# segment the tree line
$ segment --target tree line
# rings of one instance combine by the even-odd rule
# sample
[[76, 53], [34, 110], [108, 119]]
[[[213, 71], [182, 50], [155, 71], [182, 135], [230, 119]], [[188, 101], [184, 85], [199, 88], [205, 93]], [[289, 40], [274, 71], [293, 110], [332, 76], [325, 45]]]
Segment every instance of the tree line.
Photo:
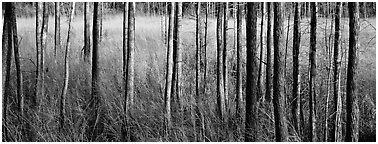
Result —
[[[289, 141], [288, 123], [293, 124], [294, 129], [301, 141], [358, 141], [359, 126], [359, 114], [356, 78], [357, 71], [359, 24], [361, 8], [365, 8], [363, 17], [368, 17], [372, 14], [366, 11], [366, 3], [362, 6], [355, 2], [341, 3], [322, 3], [312, 2], [308, 3], [254, 2], [218, 2], [214, 3], [206, 2], [187, 3], [177, 2], [167, 2], [165, 3], [145, 3], [148, 13], [164, 15], [162, 28], [165, 45], [167, 49], [164, 97], [164, 132], [167, 137], [171, 134], [174, 123], [172, 115], [172, 110], [184, 114], [183, 106], [184, 80], [183, 62], [182, 26], [183, 16], [188, 7], [194, 7], [196, 41], [195, 46], [195, 94], [190, 95], [190, 117], [194, 134], [194, 141], [200, 141], [205, 138], [204, 116], [198, 106], [203, 103], [200, 99], [207, 94], [207, 71], [208, 65], [206, 52], [209, 48], [207, 40], [209, 27], [208, 21], [213, 15], [216, 20], [216, 75], [217, 115], [223, 125], [222, 129], [230, 134], [229, 128], [231, 103], [229, 81], [233, 80], [230, 71], [231, 62], [229, 58], [236, 54], [236, 103], [237, 127], [245, 130], [239, 133], [245, 142], [258, 141], [258, 100], [261, 96], [268, 105], [273, 105], [275, 141]], [[131, 111], [134, 104], [135, 84], [135, 23], [136, 11], [141, 9], [140, 4], [134, 2], [110, 3], [94, 2], [91, 10], [92, 3], [83, 2], [84, 34], [83, 53], [87, 76], [86, 81], [91, 87], [90, 96], [86, 110], [88, 125], [86, 131], [87, 141], [102, 141], [100, 136], [104, 134], [105, 113], [103, 97], [105, 96], [101, 91], [100, 46], [103, 39], [102, 23], [105, 9], [120, 9], [123, 14], [122, 60], [123, 64], [122, 73], [123, 82], [122, 123], [122, 141], [133, 141], [135, 136], [130, 128]], [[334, 30], [332, 72], [333, 70], [332, 84], [334, 89], [332, 96], [334, 102], [326, 115], [330, 117], [327, 121], [324, 140], [319, 139], [316, 123], [318, 117], [316, 113], [317, 91], [317, 59], [316, 55], [317, 47], [318, 17], [333, 13], [335, 21]], [[11, 135], [6, 128], [7, 121], [7, 99], [10, 95], [10, 83], [12, 51], [14, 52], [17, 80], [17, 104], [19, 115], [19, 122], [22, 127], [22, 141], [36, 141], [37, 135], [24, 119], [24, 100], [26, 95], [22, 89], [22, 74], [20, 68], [20, 58], [17, 31], [16, 3], [6, 2], [5, 6], [2, 44], [3, 52], [6, 51], [4, 91], [3, 112], [3, 141], [11, 141]], [[48, 23], [49, 10], [48, 3], [38, 2], [34, 3], [36, 14], [36, 60], [35, 91], [32, 95], [32, 109], [37, 112], [44, 109], [41, 99], [45, 96], [45, 60]], [[340, 17], [347, 15], [341, 12], [345, 9], [348, 14], [349, 20], [349, 49], [347, 75], [346, 100], [346, 134], [342, 135], [341, 119], [342, 105], [340, 90]], [[299, 50], [301, 46], [301, 18], [310, 17], [310, 25], [309, 72], [308, 93], [304, 94], [300, 92], [301, 86], [299, 68]], [[294, 15], [293, 46], [292, 96], [287, 97], [285, 88], [286, 66], [286, 60], [284, 22], [286, 7], [293, 8]], [[64, 83], [60, 97], [60, 107], [59, 130], [64, 133], [67, 120], [65, 112], [66, 108], [66, 98], [70, 75], [70, 44], [72, 32], [71, 24], [75, 15], [75, 3], [69, 3], [69, 25], [64, 60]], [[57, 49], [62, 49], [60, 34], [61, 3], [55, 2], [54, 12], [55, 26], [54, 45], [55, 57]], [[229, 21], [233, 16], [235, 25], [234, 32], [235, 53], [230, 54], [231, 48], [227, 47], [229, 36]], [[266, 31], [261, 24], [260, 41], [258, 41], [258, 17], [261, 13], [261, 23], [264, 23], [266, 13]], [[303, 98], [309, 105], [308, 122], [304, 121]], [[244, 83], [241, 72], [244, 68], [246, 72], [246, 80]], [[266, 64], [265, 77], [263, 77], [262, 63]], [[266, 51], [266, 62], [263, 61], [262, 51]], [[242, 50], [244, 37], [246, 44], [246, 51]], [[179, 105], [179, 110], [172, 109], [172, 105]], [[291, 99], [293, 103], [286, 103], [287, 99]], [[290, 111], [291, 115], [287, 116], [285, 111]], [[266, 41], [266, 48], [263, 47], [263, 41]], [[244, 36], [242, 29], [247, 30]], [[260, 47], [260, 55], [256, 54]], [[265, 32], [266, 40], [262, 39]], [[242, 22], [246, 22], [244, 29]], [[327, 7], [322, 5], [334, 5]]]

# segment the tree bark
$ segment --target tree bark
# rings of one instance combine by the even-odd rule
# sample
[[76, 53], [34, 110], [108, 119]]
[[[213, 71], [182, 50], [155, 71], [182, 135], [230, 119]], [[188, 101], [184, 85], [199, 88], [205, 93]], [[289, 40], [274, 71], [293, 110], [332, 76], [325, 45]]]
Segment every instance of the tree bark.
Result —
[[360, 30], [359, 23], [359, 7], [357, 2], [348, 2], [349, 16], [349, 20], [350, 18], [349, 25], [349, 46], [348, 67], [347, 71], [346, 106], [346, 128], [345, 141], [350, 142], [358, 142], [359, 130], [359, 111], [357, 89], [356, 90], [357, 85], [356, 80], [357, 82], [357, 77], [358, 55], [358, 49], [359, 45], [358, 38], [359, 28]]
[[176, 18], [175, 27], [176, 39], [175, 37], [176, 43], [176, 51], [177, 75], [177, 86], [176, 90], [177, 96], [177, 101], [180, 108], [180, 111], [182, 111], [182, 103], [181, 101], [183, 97], [183, 79], [182, 72], [183, 74], [182, 65], [182, 58], [181, 33], [182, 25], [181, 27], [182, 15], [182, 2], [178, 2], [176, 8]]
[[[3, 118], [2, 127], [3, 137], [3, 141], [8, 141], [9, 139], [7, 126], [8, 116], [7, 118], [8, 110], [8, 97], [10, 97], [11, 93], [10, 80], [10, 76], [12, 53], [12, 18], [11, 20], [12, 14], [12, 3], [8, 2], [4, 4], [6, 5], [5, 6], [4, 21], [2, 39], [2, 47], [4, 51], [6, 50], [5, 71], [5, 81], [3, 81], [4, 90], [3, 97]], [[4, 58], [4, 54], [3, 52], [3, 56]]]
[[90, 64], [90, 54], [91, 50], [90, 41], [90, 9], [89, 2], [85, 2], [84, 5], [84, 61], [88, 64]]
[[268, 14], [267, 25], [267, 32], [266, 30], [267, 36], [266, 40], [267, 42], [266, 49], [267, 49], [266, 74], [266, 82], [265, 87], [266, 85], [265, 94], [265, 99], [269, 102], [271, 101], [272, 97], [272, 72], [273, 68], [272, 65], [273, 61], [272, 56], [272, 45], [271, 47], [272, 39], [272, 35], [273, 11], [272, 4], [271, 2], [267, 2], [267, 10]]
[[237, 12], [237, 53], [237, 70], [236, 89], [236, 99], [237, 97], [236, 106], [236, 113], [237, 117], [241, 119], [242, 115], [242, 103], [243, 99], [242, 90], [242, 81], [243, 81], [241, 73], [242, 67], [242, 63], [241, 59], [242, 53], [242, 25], [243, 5], [240, 3], [238, 3]]
[[166, 133], [168, 137], [169, 131], [172, 127], [171, 116], [171, 97], [173, 70], [173, 30], [174, 20], [175, 6], [174, 2], [171, 2], [171, 9], [169, 17], [168, 43], [167, 60], [166, 82], [165, 97], [164, 96], [165, 104], [165, 117]]
[[335, 11], [335, 25], [334, 46], [334, 53], [333, 66], [334, 64], [333, 73], [333, 89], [334, 87], [333, 96], [334, 94], [333, 101], [333, 109], [329, 112], [335, 114], [330, 117], [330, 123], [334, 125], [330, 128], [330, 141], [333, 142], [337, 142], [341, 141], [341, 121], [340, 123], [341, 117], [341, 106], [340, 83], [339, 77], [340, 77], [339, 71], [340, 71], [341, 58], [339, 54], [340, 50], [340, 25], [341, 13], [340, 15], [341, 7], [341, 3], [337, 1]]
[[37, 72], [36, 91], [35, 89], [36, 93], [35, 97], [33, 100], [33, 105], [36, 109], [40, 103], [40, 97], [44, 96], [44, 82], [43, 77], [44, 73], [43, 68], [44, 70], [43, 63], [43, 53], [41, 39], [42, 41], [42, 32], [43, 14], [43, 3], [41, 2], [37, 2], [36, 7], [36, 40], [37, 58]]
[[300, 3], [296, 2], [295, 3], [295, 13], [294, 18], [293, 45], [293, 84], [292, 95], [293, 93], [292, 102], [292, 118], [294, 127], [297, 133], [300, 134], [300, 127], [301, 129], [299, 116], [300, 115], [299, 110], [299, 106], [301, 98], [300, 96], [299, 89], [299, 52], [301, 39], [300, 20], [300, 12], [301, 6], [300, 8]]
[[309, 59], [310, 67], [309, 92], [309, 110], [310, 108], [309, 122], [310, 126], [309, 127], [309, 131], [308, 140], [312, 142], [317, 141], [316, 126], [316, 98], [316, 37], [317, 17], [317, 4], [316, 2], [312, 2], [310, 3], [311, 9], [311, 21], [310, 26], [311, 24], [310, 37], [310, 50]]
[[87, 131], [87, 135], [89, 140], [92, 141], [96, 141], [97, 136], [102, 133], [103, 129], [102, 117], [103, 115], [101, 101], [100, 77], [99, 60], [99, 49], [98, 51], [100, 44], [100, 22], [102, 18], [101, 11], [100, 7], [98, 2], [94, 2], [93, 24], [93, 39], [92, 60], [92, 92], [89, 107], [89, 112], [88, 125], [89, 129]]
[[128, 41], [127, 48], [128, 46], [127, 67], [127, 97], [129, 100], [129, 106], [126, 106], [126, 108], [129, 108], [134, 105], [134, 69], [135, 41], [135, 2], [130, 2], [129, 4], [128, 23]]
[[262, 70], [263, 54], [263, 35], [264, 19], [264, 2], [262, 2], [260, 3], [261, 7], [261, 15], [260, 32], [260, 55], [259, 59], [260, 59], [259, 63], [258, 78], [257, 82], [258, 84], [258, 89], [259, 99], [262, 95], [262, 88], [263, 86], [262, 81], [263, 75], [262, 77], [262, 72], [263, 68]]
[[224, 119], [225, 111], [225, 103], [224, 94], [223, 67], [223, 41], [222, 34], [223, 36], [222, 30], [223, 14], [224, 10], [222, 9], [225, 8], [221, 5], [220, 5], [216, 7], [217, 9], [217, 29], [216, 33], [217, 37], [217, 97], [218, 111], [218, 115], [222, 120]]
[[224, 5], [224, 13], [223, 36], [223, 47], [224, 45], [223, 52], [223, 68], [224, 86], [224, 92], [225, 110], [225, 117], [224, 117], [227, 122], [228, 120], [229, 107], [228, 84], [228, 57], [227, 42], [228, 34], [227, 36], [228, 22], [228, 10], [229, 12], [228, 6], [228, 2], [225, 2]]
[[191, 114], [192, 126], [193, 124], [194, 139], [197, 140], [196, 123], [196, 116], [195, 112], [198, 111], [198, 101], [200, 98], [200, 70], [201, 64], [200, 66], [201, 58], [200, 59], [201, 51], [201, 23], [200, 25], [201, 18], [200, 20], [201, 3], [199, 2], [197, 2], [196, 13], [196, 89], [195, 102], [193, 101], [191, 102], [193, 106], [192, 107]]
[[129, 8], [129, 4], [128, 2], [124, 2], [123, 17], [123, 72], [124, 92], [123, 111], [123, 125], [121, 130], [122, 136], [122, 141], [129, 141], [130, 139], [129, 131], [127, 123], [128, 113], [128, 94], [127, 96], [128, 88], [128, 82], [127, 80], [128, 68], [128, 25], [129, 17], [128, 19]]
[[71, 24], [73, 20], [74, 16], [75, 6], [75, 2], [73, 2], [71, 8], [71, 13], [69, 18], [67, 39], [67, 43], [65, 53], [64, 62], [65, 68], [65, 74], [63, 86], [61, 97], [60, 106], [60, 129], [62, 133], [62, 131], [64, 127], [65, 119], [65, 102], [68, 89], [69, 75], [69, 62], [70, 58], [69, 54], [70, 46], [70, 37], [72, 33], [71, 32]]
[[55, 42], [54, 53], [54, 57], [56, 60], [56, 55], [57, 49], [60, 49], [60, 2], [55, 2]]
[[250, 142], [257, 141], [257, 120], [258, 122], [257, 115], [257, 83], [255, 83], [258, 76], [257, 61], [256, 62], [257, 50], [257, 13], [256, 8], [257, 10], [258, 3], [247, 2], [246, 21], [246, 38], [247, 60], [246, 71], [247, 75], [246, 90], [246, 116], [245, 127], [246, 131], [245, 136], [245, 141]]
[[281, 65], [284, 61], [284, 57], [283, 44], [284, 40], [283, 33], [283, 18], [282, 7], [283, 9], [282, 3], [279, 3], [275, 2], [274, 5], [274, 27], [273, 31], [274, 43], [274, 66], [273, 73], [274, 71], [273, 84], [273, 103], [274, 111], [275, 127], [275, 131], [276, 141], [287, 141], [288, 131], [286, 121], [286, 117], [284, 113], [285, 111], [285, 101], [284, 86], [285, 84], [284, 71], [285, 73], [284, 66]]

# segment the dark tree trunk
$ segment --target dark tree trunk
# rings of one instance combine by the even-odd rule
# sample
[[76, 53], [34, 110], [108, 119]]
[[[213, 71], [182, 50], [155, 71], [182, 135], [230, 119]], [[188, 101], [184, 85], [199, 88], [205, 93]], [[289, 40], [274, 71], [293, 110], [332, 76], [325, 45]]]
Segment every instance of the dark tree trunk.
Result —
[[90, 43], [90, 12], [89, 7], [90, 9], [89, 2], [85, 2], [84, 5], [84, 61], [88, 64], [90, 64], [90, 52], [91, 48]]
[[268, 14], [267, 25], [267, 36], [266, 40], [267, 42], [266, 47], [267, 51], [266, 70], [266, 79], [265, 86], [266, 84], [265, 95], [265, 99], [269, 102], [271, 101], [272, 97], [272, 72], [273, 68], [272, 65], [273, 61], [272, 56], [272, 29], [273, 11], [272, 4], [271, 2], [267, 2], [267, 10]]
[[[221, 5], [220, 5], [216, 7], [217, 9], [217, 32], [216, 30], [217, 36], [217, 96], [218, 114], [221, 120], [222, 118], [223, 120], [225, 113], [225, 102], [224, 95], [223, 68], [223, 40], [222, 42], [223, 39], [222, 34], [223, 36], [222, 30], [223, 14], [224, 10], [222, 9], [225, 8]], [[222, 3], [217, 3], [220, 4]]]
[[197, 140], [196, 123], [195, 124], [196, 118], [195, 113], [198, 109], [197, 110], [198, 101], [200, 97], [200, 67], [201, 57], [200, 59], [201, 51], [201, 23], [200, 25], [201, 19], [200, 20], [201, 3], [199, 2], [197, 2], [196, 13], [196, 94], [194, 99], [197, 101], [195, 103], [193, 100], [192, 104], [194, 104], [192, 107], [191, 113], [192, 117], [191, 117], [193, 128], [194, 135], [194, 139]]
[[301, 99], [299, 91], [299, 71], [299, 52], [301, 39], [300, 20], [300, 3], [296, 2], [295, 5], [294, 25], [293, 37], [293, 83], [292, 96], [293, 94], [292, 101], [292, 118], [294, 127], [297, 133], [300, 134], [300, 127], [301, 129], [299, 116], [300, 115], [299, 110], [300, 101]]
[[263, 56], [263, 35], [264, 19], [264, 2], [262, 2], [260, 3], [261, 9], [261, 15], [260, 32], [260, 55], [259, 59], [260, 59], [259, 63], [258, 78], [257, 82], [258, 86], [258, 92], [259, 98], [262, 97], [262, 90], [263, 86], [262, 81], [262, 72], [263, 68], [262, 70]]
[[[89, 102], [89, 112], [88, 125], [89, 129], [87, 131], [87, 136], [90, 141], [97, 141], [96, 139], [98, 135], [102, 133], [103, 129], [102, 117], [103, 115], [101, 101], [100, 79], [99, 58], [99, 54], [100, 32], [100, 22], [102, 18], [101, 14], [101, 10], [98, 2], [94, 2], [93, 24], [93, 39], [92, 60], [92, 91], [91, 98]], [[99, 117], [99, 120], [97, 120], [97, 117]]]
[[308, 140], [312, 142], [313, 142], [317, 141], [316, 128], [316, 100], [316, 37], [317, 17], [317, 4], [316, 2], [312, 2], [310, 3], [311, 9], [311, 21], [310, 26], [311, 24], [310, 39], [310, 50], [309, 59], [310, 67], [309, 94], [309, 108], [310, 112], [309, 117], [309, 131]]
[[54, 55], [54, 56], [56, 60], [56, 55], [57, 49], [60, 49], [60, 2], [55, 2], [55, 40]]
[[334, 66], [333, 71], [333, 89], [334, 87], [333, 96], [334, 94], [333, 101], [333, 108], [331, 112], [329, 113], [334, 113], [334, 114], [330, 119], [330, 123], [333, 125], [330, 130], [330, 141], [333, 142], [340, 142], [341, 140], [341, 106], [340, 83], [340, 79], [339, 81], [340, 76], [339, 72], [340, 70], [341, 58], [339, 54], [340, 50], [340, 25], [341, 13], [340, 15], [341, 7], [341, 3], [337, 1], [335, 11], [335, 25], [334, 46], [334, 57], [333, 62]]
[[349, 29], [350, 27], [349, 34], [349, 48], [348, 67], [347, 71], [346, 106], [346, 128], [345, 141], [350, 142], [358, 142], [359, 130], [359, 110], [358, 101], [359, 101], [356, 88], [357, 84], [356, 82], [357, 76], [358, 54], [358, 43], [359, 21], [359, 7], [357, 2], [348, 2], [349, 16]]
[[286, 122], [285, 109], [286, 108], [285, 103], [285, 98], [284, 89], [285, 83], [284, 72], [285, 72], [283, 64], [284, 60], [283, 41], [284, 43], [283, 28], [283, 14], [282, 7], [283, 9], [282, 3], [277, 3], [277, 1], [274, 5], [274, 27], [273, 31], [274, 43], [274, 67], [273, 71], [274, 75], [273, 80], [273, 103], [274, 111], [275, 127], [275, 131], [276, 141], [287, 141], [288, 131]]
[[255, 83], [258, 76], [257, 61], [256, 62], [257, 50], [257, 13], [256, 8], [257, 10], [258, 3], [247, 2], [246, 21], [246, 44], [247, 60], [246, 71], [247, 75], [246, 90], [246, 116], [245, 127], [246, 131], [245, 136], [245, 141], [250, 142], [257, 141], [257, 90], [257, 83]]
[[237, 97], [236, 106], [236, 114], [239, 119], [242, 119], [242, 103], [243, 99], [242, 90], [242, 81], [243, 81], [241, 73], [242, 67], [241, 57], [242, 55], [242, 22], [243, 16], [242, 18], [243, 12], [243, 5], [240, 3], [238, 3], [237, 12], [237, 70], [236, 89], [236, 99]]
[[128, 18], [129, 8], [129, 4], [128, 2], [124, 2], [123, 17], [123, 72], [124, 92], [123, 111], [123, 124], [121, 129], [122, 137], [122, 141], [128, 141], [130, 140], [129, 135], [129, 131], [127, 123], [128, 106], [127, 91], [128, 89], [127, 84], [128, 65], [127, 61], [128, 55], [128, 23], [129, 19]]

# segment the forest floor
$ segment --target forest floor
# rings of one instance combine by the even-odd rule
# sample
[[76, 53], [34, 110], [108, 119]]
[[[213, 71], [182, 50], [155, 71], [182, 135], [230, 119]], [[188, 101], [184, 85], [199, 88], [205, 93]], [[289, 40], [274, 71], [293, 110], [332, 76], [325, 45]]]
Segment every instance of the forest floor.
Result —
[[[67, 123], [66, 128], [67, 132], [63, 134], [57, 131], [59, 114], [59, 97], [62, 90], [64, 75], [64, 51], [66, 44], [68, 21], [63, 18], [61, 22], [61, 48], [57, 50], [57, 57], [54, 59], [54, 18], [49, 18], [49, 25], [45, 60], [46, 74], [46, 95], [40, 112], [34, 112], [29, 109], [29, 102], [34, 90], [34, 82], [36, 68], [35, 29], [35, 18], [18, 18], [18, 32], [20, 44], [21, 68], [23, 72], [26, 97], [26, 104], [27, 112], [34, 120], [32, 124], [39, 141], [86, 141], [84, 130], [86, 123], [85, 112], [86, 100], [89, 96], [90, 86], [85, 83], [86, 69], [83, 65], [83, 16], [75, 16], [73, 24], [73, 33], [70, 50], [70, 75], [66, 105]], [[164, 93], [166, 53], [166, 47], [163, 43], [161, 17], [145, 17], [137, 16], [135, 27], [136, 32], [135, 71], [135, 104], [132, 108], [132, 130], [136, 141], [194, 141], [194, 132], [190, 121], [189, 96], [195, 93], [195, 21], [184, 18], [182, 32], [184, 88], [184, 114], [173, 113], [174, 126], [173, 131], [169, 137], [165, 137], [163, 127]], [[122, 15], [107, 15], [103, 22], [103, 40], [100, 46], [100, 68], [102, 104], [106, 107], [106, 116], [104, 140], [109, 141], [120, 141], [120, 132], [123, 95], [122, 65]], [[226, 131], [216, 114], [216, 28], [216, 19], [210, 19], [208, 33], [208, 72], [206, 93], [200, 99], [199, 109], [205, 118], [205, 132], [199, 141], [241, 141], [243, 136], [241, 128], [237, 128], [238, 123], [235, 118], [235, 77], [231, 69], [229, 84], [230, 107], [230, 126]], [[364, 20], [360, 19], [359, 52], [358, 71], [357, 80], [361, 111], [360, 128], [365, 132], [375, 132], [376, 111], [376, 21], [374, 17]], [[327, 93], [333, 90], [327, 90], [327, 75], [329, 62], [327, 45], [333, 49], [333, 38], [325, 40], [335, 30], [331, 26], [331, 19], [319, 18], [317, 36], [317, 57], [318, 71], [317, 84], [318, 88], [317, 109], [319, 141], [323, 141], [325, 101]], [[307, 100], [307, 83], [309, 39], [309, 19], [302, 19], [302, 37], [300, 53], [300, 69], [304, 107], [305, 121], [308, 114]], [[263, 141], [274, 141], [274, 122], [271, 105], [259, 98], [259, 132], [258, 140]], [[349, 33], [347, 18], [343, 18], [341, 46], [343, 58], [341, 69], [342, 95], [345, 100], [347, 54]], [[286, 94], [288, 103], [291, 95], [292, 69], [292, 25], [293, 21], [291, 18], [287, 53]], [[234, 48], [234, 22], [231, 18], [229, 22], [228, 43], [230, 68], [234, 67], [235, 63]], [[7, 127], [13, 135], [16, 140], [20, 135], [16, 120], [16, 112], [14, 112]], [[296, 141], [300, 139], [289, 124], [290, 141]], [[16, 97], [12, 97], [10, 101], [10, 111], [16, 111], [15, 105]], [[15, 70], [13, 64], [11, 85], [15, 88]], [[287, 19], [285, 19], [285, 39], [287, 30]], [[266, 19], [264, 20], [264, 31], [266, 31]], [[257, 27], [260, 32], [260, 18]], [[245, 69], [242, 74], [245, 81]], [[264, 46], [264, 61], [266, 56]], [[245, 46], [242, 50], [245, 54]], [[242, 66], [245, 67], [245, 59]], [[173, 109], [178, 108], [174, 104]]]

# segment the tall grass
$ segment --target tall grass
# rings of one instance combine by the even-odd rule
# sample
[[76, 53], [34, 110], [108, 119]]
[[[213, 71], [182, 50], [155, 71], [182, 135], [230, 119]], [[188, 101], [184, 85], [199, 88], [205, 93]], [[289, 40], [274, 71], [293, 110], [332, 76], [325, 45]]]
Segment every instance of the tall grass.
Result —
[[[66, 105], [66, 120], [65, 131], [62, 133], [58, 131], [59, 107], [59, 96], [61, 92], [64, 77], [63, 60], [64, 49], [67, 33], [67, 20], [63, 19], [61, 24], [62, 36], [62, 48], [57, 50], [57, 58], [53, 56], [54, 36], [53, 17], [49, 21], [49, 30], [47, 38], [46, 59], [46, 94], [42, 99], [40, 111], [33, 111], [29, 104], [34, 92], [35, 68], [36, 57], [35, 48], [35, 18], [18, 18], [18, 24], [20, 43], [20, 50], [26, 98], [26, 116], [23, 121], [29, 124], [28, 129], [34, 132], [36, 141], [89, 141], [85, 136], [87, 101], [90, 97], [90, 86], [85, 81], [87, 73], [83, 61], [83, 17], [78, 15], [73, 22], [73, 32], [70, 55], [70, 75]], [[190, 95], [195, 95], [195, 20], [183, 19], [182, 43], [183, 47], [183, 74], [184, 80], [183, 85], [184, 91], [182, 96], [184, 109], [182, 113], [174, 111], [173, 116], [174, 125], [172, 132], [167, 138], [164, 134], [164, 107], [163, 94], [165, 87], [166, 46], [161, 40], [160, 17], [136, 17], [135, 83], [135, 104], [132, 108], [131, 115], [131, 129], [134, 141], [194, 141], [194, 132], [190, 120]], [[104, 141], [120, 141], [122, 121], [121, 117], [124, 98], [123, 94], [122, 65], [122, 15], [108, 15], [103, 23], [104, 35], [99, 51], [100, 59], [101, 99], [104, 116], [105, 132], [98, 138]], [[218, 118], [216, 114], [216, 70], [215, 19], [210, 19], [208, 33], [208, 62], [207, 93], [198, 98], [202, 100], [198, 107], [205, 120], [205, 136], [199, 141], [242, 141], [243, 133], [242, 124], [238, 123], [235, 114], [235, 78], [233, 74], [235, 62], [235, 56], [228, 56], [232, 63], [229, 68], [231, 73], [229, 88], [230, 94], [230, 126], [228, 130], [224, 130], [224, 124]], [[370, 26], [360, 31], [360, 52], [358, 80], [360, 97], [366, 96], [370, 99], [360, 102], [364, 104], [375, 103], [375, 37], [368, 43], [376, 32]], [[259, 132], [258, 141], [274, 141], [274, 120], [272, 109], [272, 105], [259, 98], [259, 123], [258, 127]], [[325, 95], [326, 65], [322, 31], [318, 33], [317, 57], [319, 74], [318, 81], [318, 105], [319, 121], [323, 120], [321, 112], [324, 107]], [[309, 19], [303, 19], [302, 24], [303, 33], [300, 52], [300, 69], [302, 85], [301, 95], [306, 99], [307, 93], [307, 82], [309, 35]], [[9, 111], [9, 119], [6, 126], [10, 131], [13, 141], [20, 141], [21, 128], [17, 119], [18, 113], [15, 107], [16, 97], [12, 96], [7, 106], [11, 107]], [[361, 124], [370, 129], [375, 127], [375, 106], [366, 106], [367, 114], [362, 117]], [[287, 63], [287, 91], [286, 95], [289, 99], [291, 95], [291, 66], [292, 59], [291, 52], [292, 42], [289, 41]], [[348, 33], [347, 20], [344, 21], [342, 48], [347, 51]], [[233, 38], [233, 29], [229, 29], [228, 48], [230, 52], [234, 51]], [[290, 141], [299, 141], [300, 139], [289, 124]], [[15, 87], [14, 75], [12, 75], [11, 87]], [[303, 107], [306, 116], [308, 110], [307, 103]], [[375, 26], [375, 18], [367, 21]], [[321, 24], [325, 20], [320, 18], [319, 27], [325, 27]], [[342, 71], [343, 87], [346, 76]], [[343, 61], [342, 70], [345, 68], [346, 61]], [[233, 27], [233, 22], [229, 21], [229, 27]], [[242, 73], [245, 81], [245, 69]], [[368, 115], [373, 109], [374, 115]], [[174, 104], [172, 109], [179, 109]], [[363, 21], [361, 27], [367, 26]], [[290, 30], [289, 39], [291, 40], [292, 35]], [[245, 61], [243, 57], [243, 67], [245, 67]], [[364, 124], [368, 122], [374, 126]], [[287, 110], [288, 116], [291, 111]], [[286, 108], [290, 108], [288, 103]]]

